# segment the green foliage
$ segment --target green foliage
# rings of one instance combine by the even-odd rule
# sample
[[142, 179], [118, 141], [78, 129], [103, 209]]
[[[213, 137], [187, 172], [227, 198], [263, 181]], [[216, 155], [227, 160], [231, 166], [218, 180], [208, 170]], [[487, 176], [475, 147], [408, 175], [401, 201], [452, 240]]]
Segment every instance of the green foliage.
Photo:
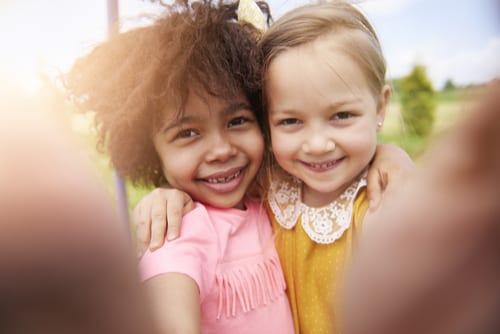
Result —
[[456, 89], [457, 88], [456, 86], [451, 79], [447, 79], [449, 80], [446, 80], [445, 85], [444, 83], [443, 90], [446, 91], [451, 91]]
[[428, 136], [431, 132], [435, 117], [435, 92], [431, 82], [426, 73], [426, 68], [421, 65], [415, 65], [412, 71], [408, 76], [401, 78], [398, 83], [399, 93], [401, 105], [403, 121], [407, 129], [409, 134], [424, 138]]

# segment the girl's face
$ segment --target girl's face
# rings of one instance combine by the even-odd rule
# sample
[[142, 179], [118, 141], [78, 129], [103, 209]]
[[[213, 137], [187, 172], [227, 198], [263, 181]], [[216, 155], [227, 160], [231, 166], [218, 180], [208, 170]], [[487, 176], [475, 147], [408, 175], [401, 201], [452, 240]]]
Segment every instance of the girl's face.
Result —
[[263, 137], [256, 118], [246, 98], [242, 96], [230, 101], [211, 96], [207, 94], [199, 95], [191, 92], [188, 98], [184, 114], [180, 118], [172, 117], [168, 118], [160, 131], [153, 137], [155, 147], [161, 159], [164, 173], [169, 184], [188, 193], [193, 199], [209, 205], [224, 208], [234, 207], [243, 208], [242, 201], [248, 188], [254, 180], [262, 161], [264, 145]]
[[385, 109], [390, 93], [386, 85], [376, 97], [370, 90], [367, 79], [360, 67], [353, 59], [340, 50], [340, 46], [331, 35], [327, 38], [320, 38], [310, 43], [289, 49], [277, 55], [270, 64], [267, 75], [266, 94], [268, 98], [269, 120], [273, 153], [278, 163], [284, 170], [303, 181], [304, 185], [302, 201], [311, 206], [322, 206], [329, 203], [340, 195], [368, 165], [376, 150], [376, 134], [384, 119]]

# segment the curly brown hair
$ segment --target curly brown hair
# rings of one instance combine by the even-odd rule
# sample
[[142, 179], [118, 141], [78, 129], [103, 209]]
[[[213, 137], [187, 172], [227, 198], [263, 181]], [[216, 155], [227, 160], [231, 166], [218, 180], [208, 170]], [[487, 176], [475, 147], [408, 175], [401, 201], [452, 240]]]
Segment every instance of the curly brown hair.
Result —
[[[95, 122], [99, 135], [99, 149], [108, 151], [113, 165], [122, 176], [138, 184], [159, 186], [165, 180], [161, 170], [161, 161], [154, 147], [152, 138], [161, 125], [165, 110], [177, 110], [178, 117], [182, 114], [190, 89], [200, 87], [210, 94], [220, 98], [229, 99], [241, 94], [245, 95], [256, 113], [259, 124], [263, 125], [261, 93], [262, 56], [257, 44], [260, 34], [252, 25], [237, 23], [237, 2], [188, 1], [184, 0], [165, 7], [165, 14], [157, 19], [150, 25], [121, 33], [95, 48], [87, 55], [78, 60], [65, 78], [65, 85], [71, 98], [83, 110], [95, 112]], [[270, 21], [271, 17], [266, 3], [260, 1], [259, 5]]]

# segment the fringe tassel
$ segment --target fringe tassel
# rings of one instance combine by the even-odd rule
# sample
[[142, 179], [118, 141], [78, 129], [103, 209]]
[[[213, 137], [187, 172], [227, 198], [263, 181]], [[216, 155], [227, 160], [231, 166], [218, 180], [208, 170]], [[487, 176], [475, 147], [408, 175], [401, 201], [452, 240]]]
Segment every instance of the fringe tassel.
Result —
[[217, 319], [220, 319], [223, 313], [228, 317], [233, 317], [236, 315], [238, 304], [241, 309], [245, 313], [261, 305], [265, 305], [275, 300], [284, 292], [286, 285], [278, 257], [276, 255], [258, 263], [254, 263], [225, 271], [216, 275], [216, 283], [219, 290]]

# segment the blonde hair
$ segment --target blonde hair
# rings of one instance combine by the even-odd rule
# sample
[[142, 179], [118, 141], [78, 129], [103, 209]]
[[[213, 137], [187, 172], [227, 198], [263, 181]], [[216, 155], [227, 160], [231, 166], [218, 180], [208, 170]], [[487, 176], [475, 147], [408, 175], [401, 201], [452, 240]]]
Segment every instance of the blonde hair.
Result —
[[[386, 64], [378, 37], [372, 25], [362, 12], [349, 2], [340, 0], [316, 3], [299, 7], [285, 14], [271, 25], [270, 29], [266, 32], [260, 42], [263, 58], [263, 77], [264, 117], [268, 118], [266, 87], [266, 78], [268, 68], [273, 59], [286, 50], [306, 44], [328, 35], [337, 35], [342, 36], [341, 41], [343, 45], [342, 51], [358, 63], [365, 76], [374, 96], [378, 96], [386, 82]], [[276, 174], [270, 175], [276, 172], [277, 165], [273, 160], [273, 153], [269, 150], [265, 155], [266, 162], [271, 169], [266, 168], [270, 177], [275, 177]], [[267, 142], [270, 143], [270, 135], [268, 123], [264, 122], [265, 133]]]
[[353, 37], [350, 41], [345, 40], [346, 46], [345, 50], [360, 66], [367, 77], [372, 90], [377, 96], [385, 83], [386, 65], [379, 39], [373, 27], [363, 13], [350, 3], [346, 1], [337, 0], [302, 6], [288, 12], [273, 24], [263, 37], [260, 43], [264, 59], [264, 75], [270, 63], [277, 55], [284, 51], [313, 41], [322, 36], [333, 33], [346, 32], [360, 32], [367, 36], [365, 40]]

